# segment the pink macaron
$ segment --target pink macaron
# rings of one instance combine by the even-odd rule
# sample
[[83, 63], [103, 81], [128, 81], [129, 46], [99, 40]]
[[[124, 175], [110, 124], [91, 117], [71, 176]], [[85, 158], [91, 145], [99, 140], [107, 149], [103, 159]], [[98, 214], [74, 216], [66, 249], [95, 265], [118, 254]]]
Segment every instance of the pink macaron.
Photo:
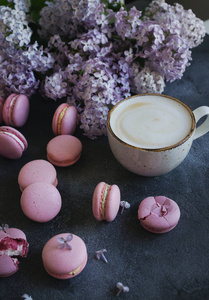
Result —
[[56, 187], [51, 184], [43, 182], [37, 182], [32, 184], [31, 184], [24, 189], [21, 197], [20, 202], [22, 210], [27, 217], [32, 220], [38, 222], [42, 223], [47, 222], [51, 220], [56, 217], [59, 212], [61, 208], [62, 203], [61, 196], [59, 192]]
[[3, 116], [4, 122], [8, 125], [16, 127], [22, 127], [26, 122], [28, 118], [29, 112], [29, 100], [27, 96], [22, 94], [18, 95], [19, 94], [11, 94], [6, 100], [4, 104], [3, 111]]
[[77, 162], [79, 159], [81, 155], [82, 148], [82, 144], [79, 139], [71, 135], [59, 135], [50, 140], [48, 144], [47, 145], [47, 159], [54, 165], [62, 167], [66, 167], [71, 165]]
[[26, 257], [28, 252], [28, 249], [29, 245], [26, 239], [24, 232], [19, 229], [15, 228], [9, 228], [4, 230], [0, 230], [0, 277], [6, 277], [11, 275], [17, 272], [19, 268], [18, 265], [19, 263], [18, 258], [21, 257]]
[[164, 233], [169, 231], [173, 229], [177, 224], [179, 220], [180, 216], [180, 211], [179, 207], [176, 202], [164, 196], [158, 196], [156, 197], [148, 197], [143, 200], [142, 201], [139, 206], [138, 211], [138, 219], [139, 219], [142, 226], [147, 230], [154, 233]]
[[108, 184], [104, 182], [100, 182], [96, 187], [93, 194], [92, 208], [94, 217], [99, 221], [105, 220], [109, 222], [113, 221], [115, 218], [119, 210], [120, 204], [121, 195], [120, 194], [120, 190], [118, 186], [114, 184], [112, 185], [108, 185]]
[[46, 160], [41, 159], [37, 159], [29, 162], [22, 167], [18, 175], [18, 183], [21, 191], [22, 191], [28, 186], [33, 183], [40, 182], [44, 182], [49, 183], [55, 186], [56, 187], [58, 183], [57, 177], [57, 173], [55, 168], [51, 163]]
[[0, 96], [0, 125], [3, 121], [3, 108], [5, 100]]
[[50, 239], [45, 245], [42, 252], [42, 259], [44, 267], [48, 274], [56, 278], [61, 279], [68, 279], [77, 276], [83, 270], [86, 265], [87, 261], [87, 250], [86, 246], [84, 242], [81, 238], [76, 235], [69, 233], [63, 233], [55, 236]]
[[67, 103], [62, 103], [64, 104], [59, 105], [54, 114], [52, 122], [52, 129], [54, 134], [57, 135], [70, 134], [71, 136], [74, 132], [76, 128], [77, 124], [78, 114], [76, 108], [73, 106], [68, 105]]
[[4, 156], [4, 157], [12, 159], [16, 159], [20, 158], [25, 150], [27, 149], [28, 145], [26, 138], [17, 130], [9, 126], [1, 126], [0, 129], [0, 155]]

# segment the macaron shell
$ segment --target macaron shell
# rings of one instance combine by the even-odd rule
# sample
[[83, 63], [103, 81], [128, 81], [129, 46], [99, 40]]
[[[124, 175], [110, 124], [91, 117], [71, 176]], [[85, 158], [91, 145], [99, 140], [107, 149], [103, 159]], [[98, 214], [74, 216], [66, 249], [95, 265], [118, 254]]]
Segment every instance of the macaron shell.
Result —
[[[65, 240], [69, 233], [63, 233], [55, 236], [48, 241], [45, 245], [42, 252], [42, 258], [44, 267], [48, 273], [52, 276], [56, 278], [63, 279], [71, 278], [79, 274], [84, 268], [86, 264], [87, 260], [87, 251], [86, 246], [84, 242], [81, 238], [76, 235], [73, 235], [73, 239], [68, 243], [72, 247], [72, 251], [66, 248], [60, 249], [57, 247], [60, 245], [57, 239], [59, 237], [63, 237]], [[79, 268], [79, 271], [74, 275], [70, 273]]]
[[118, 213], [120, 205], [120, 198], [121, 200], [120, 190], [118, 186], [116, 185], [111, 185], [110, 189], [108, 193], [106, 201], [107, 201], [106, 205], [105, 206], [105, 217], [106, 221], [110, 222], [114, 220]]
[[17, 130], [11, 127], [7, 126], [1, 126], [0, 129], [0, 155], [1, 155], [7, 158], [13, 159], [17, 159], [21, 157], [23, 153], [27, 148], [28, 146], [27, 141], [23, 135]]
[[73, 106], [69, 106], [69, 108], [67, 109], [64, 117], [61, 124], [61, 134], [68, 134], [72, 135], [75, 131], [77, 124], [77, 119], [78, 117], [76, 108]]
[[5, 100], [1, 97], [0, 98], [0, 125], [3, 121], [3, 108]]
[[102, 211], [101, 204], [103, 196], [103, 192], [106, 184], [105, 182], [100, 182], [96, 187], [93, 194], [92, 207], [93, 214], [95, 218], [99, 221], [101, 221], [103, 220], [102, 215]]
[[29, 185], [36, 182], [44, 182], [49, 183], [55, 186], [56, 187], [58, 182], [57, 179], [57, 173], [55, 168], [51, 163], [46, 160], [40, 159], [36, 160], [34, 160], [29, 162], [22, 167], [18, 175], [18, 183], [20, 187], [21, 192], [22, 191]]
[[[8, 125], [14, 126], [17, 127], [22, 127], [26, 122], [28, 118], [29, 112], [29, 100], [27, 96], [26, 95], [22, 95], [12, 94], [6, 99], [3, 110], [3, 116], [4, 122]], [[12, 102], [14, 98], [14, 102], [12, 104]]]
[[77, 162], [80, 157], [82, 149], [82, 145], [79, 139], [71, 135], [61, 135], [57, 136], [48, 142], [47, 147], [47, 159], [53, 164], [57, 166], [64, 167], [69, 166]]
[[[179, 220], [180, 216], [180, 210], [176, 202], [164, 196], [158, 196], [156, 197], [148, 197], [143, 200], [140, 204], [138, 210], [138, 219], [139, 219], [142, 226], [149, 231], [155, 233], [164, 233], [169, 231], [173, 229], [177, 224]], [[162, 209], [164, 209], [164, 214], [162, 210]]]
[[13, 239], [22, 239], [26, 240], [26, 236], [24, 232], [22, 230], [15, 228], [9, 228], [4, 231], [2, 229], [0, 232], [0, 240], [5, 237], [8, 236]]
[[[74, 132], [76, 128], [77, 124], [77, 120], [78, 116], [76, 108], [74, 106], [70, 106], [66, 103], [62, 103], [56, 110], [52, 121], [52, 129], [55, 135], [63, 135], [67, 134], [72, 135]], [[63, 116], [60, 115], [63, 113]], [[61, 117], [61, 121], [60, 119]], [[60, 125], [59, 123], [60, 121]]]
[[58, 190], [52, 184], [40, 182], [38, 182], [30, 185], [25, 188], [21, 196], [20, 202], [22, 210], [27, 217], [34, 221], [42, 223], [47, 222], [53, 219], [59, 212], [61, 208], [62, 203], [61, 196]]
[[14, 260], [9, 256], [4, 254], [0, 256], [0, 277], [7, 277], [12, 275], [17, 272], [19, 268], [18, 269], [18, 264], [14, 262]]

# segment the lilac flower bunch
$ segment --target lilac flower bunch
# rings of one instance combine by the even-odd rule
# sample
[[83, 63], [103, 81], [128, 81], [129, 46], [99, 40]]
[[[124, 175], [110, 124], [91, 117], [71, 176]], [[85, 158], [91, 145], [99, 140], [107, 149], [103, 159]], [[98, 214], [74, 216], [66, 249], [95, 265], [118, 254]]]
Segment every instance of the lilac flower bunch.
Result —
[[31, 17], [29, 13], [31, 3], [30, 0], [8, 0], [9, 6], [0, 6], [0, 96], [6, 98], [11, 93], [22, 93], [31, 96], [38, 89], [40, 81], [36, 75], [38, 73], [45, 73], [48, 69], [53, 68], [54, 60], [50, 53], [44, 50], [42, 44], [40, 48], [36, 40], [32, 45], [31, 41], [33, 32], [29, 25]]
[[39, 26], [37, 31], [39, 39], [47, 42], [46, 46], [39, 45], [37, 41], [32, 43], [33, 35], [30, 26], [33, 22], [30, 12], [30, 0], [8, 0], [10, 5], [0, 7], [0, 26], [1, 30], [0, 39], [0, 94], [6, 93], [10, 90], [17, 92], [22, 92], [30, 96], [40, 87], [43, 95], [53, 100], [61, 99], [75, 106], [79, 112], [80, 126], [86, 136], [93, 139], [102, 134], [106, 134], [106, 123], [108, 112], [113, 105], [134, 93], [144, 93], [148, 92], [163, 93], [166, 81], [173, 81], [181, 78], [186, 68], [191, 63], [191, 49], [199, 45], [203, 40], [205, 33], [205, 28], [202, 20], [198, 19], [191, 10], [186, 10], [179, 4], [169, 5], [163, 0], [153, 0], [143, 13], [134, 7], [128, 11], [121, 0], [60, 0], [46, 1], [44, 6], [40, 11]]

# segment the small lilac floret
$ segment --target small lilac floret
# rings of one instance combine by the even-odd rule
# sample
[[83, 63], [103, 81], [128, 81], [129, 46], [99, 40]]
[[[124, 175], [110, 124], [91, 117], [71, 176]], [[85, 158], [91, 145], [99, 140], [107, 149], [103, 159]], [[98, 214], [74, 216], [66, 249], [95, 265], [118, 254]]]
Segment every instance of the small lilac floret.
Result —
[[58, 249], [63, 249], [65, 248], [69, 250], [72, 250], [72, 248], [70, 244], [67, 244], [73, 239], [73, 235], [72, 234], [68, 234], [70, 235], [67, 235], [66, 239], [62, 237], [58, 237], [57, 240], [59, 242]]

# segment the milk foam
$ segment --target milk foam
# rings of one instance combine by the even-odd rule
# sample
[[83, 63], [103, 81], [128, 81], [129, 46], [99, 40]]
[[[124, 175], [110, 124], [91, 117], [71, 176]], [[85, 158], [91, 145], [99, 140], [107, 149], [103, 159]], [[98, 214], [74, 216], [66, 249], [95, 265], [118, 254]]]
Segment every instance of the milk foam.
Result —
[[122, 102], [113, 110], [111, 114], [110, 125], [114, 133], [123, 141], [137, 147], [149, 149], [158, 149], [174, 145], [184, 139], [189, 133], [192, 127], [192, 118], [188, 109], [182, 104], [175, 100], [158, 95], [146, 95], [142, 96], [136, 96]]

